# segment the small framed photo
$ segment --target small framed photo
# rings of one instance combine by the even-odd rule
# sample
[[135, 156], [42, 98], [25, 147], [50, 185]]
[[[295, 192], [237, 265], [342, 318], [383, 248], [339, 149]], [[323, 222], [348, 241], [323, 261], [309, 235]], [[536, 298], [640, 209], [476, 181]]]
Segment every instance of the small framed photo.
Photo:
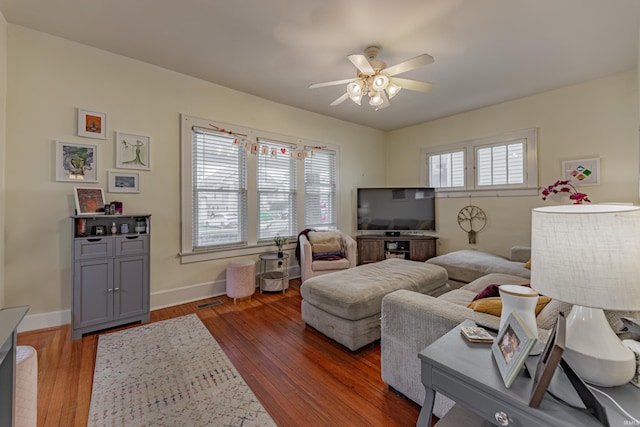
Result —
[[74, 191], [76, 210], [76, 215], [103, 215], [104, 211], [105, 201], [103, 189], [95, 187], [74, 187]]
[[108, 170], [108, 185], [107, 192], [124, 193], [140, 193], [139, 182], [139, 172], [127, 172], [112, 170]]
[[551, 331], [547, 342], [543, 351], [539, 357], [535, 374], [529, 406], [534, 408], [538, 408], [562, 357], [565, 345], [566, 324], [564, 315], [560, 313], [554, 326]]
[[98, 172], [97, 168], [98, 160], [98, 149], [97, 145], [89, 144], [82, 144], [56, 141], [56, 181], [79, 182], [98, 182]]
[[564, 161], [562, 162], [563, 176], [563, 180], [570, 180], [575, 184], [582, 186], [593, 185], [600, 185], [600, 158], [590, 158], [592, 159], [587, 159]]
[[526, 326], [517, 312], [518, 311], [512, 311], [506, 321], [492, 345], [492, 355], [498, 367], [506, 387], [509, 388], [522, 368], [526, 359], [537, 341], [537, 337]]
[[116, 132], [116, 168], [121, 169], [151, 170], [150, 159], [150, 137], [147, 136]]
[[77, 132], [78, 136], [99, 139], [107, 139], [106, 113], [94, 112], [78, 108], [78, 127]]

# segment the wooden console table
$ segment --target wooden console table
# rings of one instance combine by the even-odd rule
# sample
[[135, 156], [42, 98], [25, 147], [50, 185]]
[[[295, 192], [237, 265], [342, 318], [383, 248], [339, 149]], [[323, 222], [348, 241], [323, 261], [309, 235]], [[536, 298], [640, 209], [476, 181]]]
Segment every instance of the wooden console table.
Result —
[[[528, 406], [533, 380], [521, 372], [509, 389], [506, 388], [491, 354], [490, 345], [486, 344], [468, 342], [462, 337], [458, 326], [419, 353], [421, 364], [421, 379], [426, 391], [425, 399], [416, 425], [426, 427], [431, 425], [433, 405], [436, 391], [457, 402], [452, 411], [452, 418], [459, 415], [458, 405], [478, 416], [469, 421], [468, 425], [480, 425], [477, 421], [490, 420], [492, 424], [506, 426], [547, 426], [551, 427], [602, 426], [597, 419], [584, 411], [563, 404], [546, 394], [539, 408], [535, 409]], [[640, 419], [640, 390], [629, 383], [623, 386], [598, 388], [608, 394], [637, 419]], [[595, 393], [600, 402], [605, 406], [610, 426], [634, 425], [634, 423], [613, 406], [609, 400]], [[437, 427], [452, 425], [447, 413], [438, 423]], [[463, 324], [473, 325], [472, 321], [467, 321]]]
[[23, 307], [8, 308], [0, 310], [0, 398], [0, 426], [12, 426], [14, 415], [15, 389], [16, 349], [17, 327], [29, 309], [28, 305]]
[[437, 255], [437, 237], [433, 236], [402, 235], [398, 236], [367, 235], [356, 236], [358, 252], [358, 265], [364, 264], [378, 262], [390, 257], [399, 258], [423, 262]]

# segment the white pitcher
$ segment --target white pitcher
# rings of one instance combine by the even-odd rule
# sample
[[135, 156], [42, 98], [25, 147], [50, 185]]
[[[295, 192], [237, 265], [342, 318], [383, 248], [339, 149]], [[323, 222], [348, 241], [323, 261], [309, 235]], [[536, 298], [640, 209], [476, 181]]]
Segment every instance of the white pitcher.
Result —
[[499, 288], [499, 293], [502, 300], [502, 307], [500, 323], [500, 329], [501, 331], [509, 315], [513, 310], [517, 311], [524, 323], [537, 338], [538, 332], [537, 327], [535, 311], [539, 295], [536, 291], [526, 286], [514, 285], [501, 285]]

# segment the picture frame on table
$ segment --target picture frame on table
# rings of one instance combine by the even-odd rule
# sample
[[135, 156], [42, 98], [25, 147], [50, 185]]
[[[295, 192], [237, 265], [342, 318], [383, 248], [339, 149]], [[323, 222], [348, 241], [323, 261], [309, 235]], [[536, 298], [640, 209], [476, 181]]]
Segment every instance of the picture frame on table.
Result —
[[60, 141], [56, 141], [56, 163], [55, 167], [56, 181], [75, 182], [98, 182], [98, 146], [93, 144], [83, 144]]
[[78, 108], [77, 121], [77, 135], [81, 137], [85, 137], [99, 139], [107, 139], [107, 124], [106, 120], [107, 118], [105, 113], [95, 112]]
[[530, 353], [537, 340], [537, 336], [525, 325], [517, 311], [512, 311], [501, 329], [492, 345], [492, 353], [506, 387], [509, 388], [522, 368], [526, 359]]
[[128, 172], [113, 170], [107, 171], [108, 184], [107, 191], [117, 193], [140, 193], [140, 177], [138, 172]]
[[85, 215], [89, 216], [98, 215], [104, 215], [104, 207], [106, 203], [105, 201], [103, 189], [98, 187], [74, 187], [74, 194], [76, 210], [76, 215], [80, 216]]
[[529, 406], [533, 408], [538, 408], [546, 392], [552, 378], [560, 362], [565, 346], [566, 322], [563, 314], [559, 313], [556, 323], [550, 332], [547, 342], [539, 358], [533, 379], [533, 386]]
[[121, 132], [116, 132], [116, 168], [121, 169], [151, 170], [150, 158], [151, 154], [150, 149], [150, 136], [139, 135]]
[[600, 158], [591, 158], [587, 159], [562, 161], [562, 175], [564, 180], [571, 180], [573, 185], [586, 186], [600, 185]]

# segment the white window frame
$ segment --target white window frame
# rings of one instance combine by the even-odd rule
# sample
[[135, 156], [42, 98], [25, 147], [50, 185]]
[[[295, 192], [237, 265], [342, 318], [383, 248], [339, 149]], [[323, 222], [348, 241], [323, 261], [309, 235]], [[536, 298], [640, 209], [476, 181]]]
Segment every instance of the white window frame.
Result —
[[[258, 140], [276, 141], [289, 145], [292, 150], [304, 150], [309, 147], [321, 147], [335, 152], [337, 161], [336, 175], [336, 183], [339, 183], [339, 147], [325, 143], [302, 138], [283, 135], [237, 125], [213, 121], [181, 114], [181, 185], [181, 250], [179, 254], [183, 264], [202, 261], [257, 254], [275, 251], [275, 246], [272, 241], [258, 241], [258, 229], [257, 156], [263, 154], [249, 154], [247, 161], [247, 244], [240, 247], [229, 247], [194, 249], [192, 237], [193, 217], [192, 162], [192, 131], [193, 127], [208, 129], [214, 131], [222, 129], [231, 130], [236, 134], [244, 135], [247, 142], [254, 143]], [[305, 229], [304, 190], [304, 161], [301, 157], [297, 166], [297, 183], [296, 218], [299, 230]], [[291, 239], [284, 249], [293, 249], [296, 245], [295, 239]], [[339, 223], [339, 216], [340, 210], [339, 201], [336, 201], [336, 215]]]
[[[494, 136], [469, 140], [431, 147], [421, 148], [421, 182], [429, 186], [429, 156], [464, 150], [465, 162], [465, 183], [463, 187], [436, 188], [436, 197], [464, 197], [473, 196], [480, 197], [503, 196], [526, 196], [538, 194], [537, 137], [537, 129], [533, 128]], [[490, 146], [507, 145], [524, 139], [524, 155], [523, 170], [524, 182], [520, 184], [493, 185], [477, 186], [477, 161], [476, 154], [478, 149]]]

